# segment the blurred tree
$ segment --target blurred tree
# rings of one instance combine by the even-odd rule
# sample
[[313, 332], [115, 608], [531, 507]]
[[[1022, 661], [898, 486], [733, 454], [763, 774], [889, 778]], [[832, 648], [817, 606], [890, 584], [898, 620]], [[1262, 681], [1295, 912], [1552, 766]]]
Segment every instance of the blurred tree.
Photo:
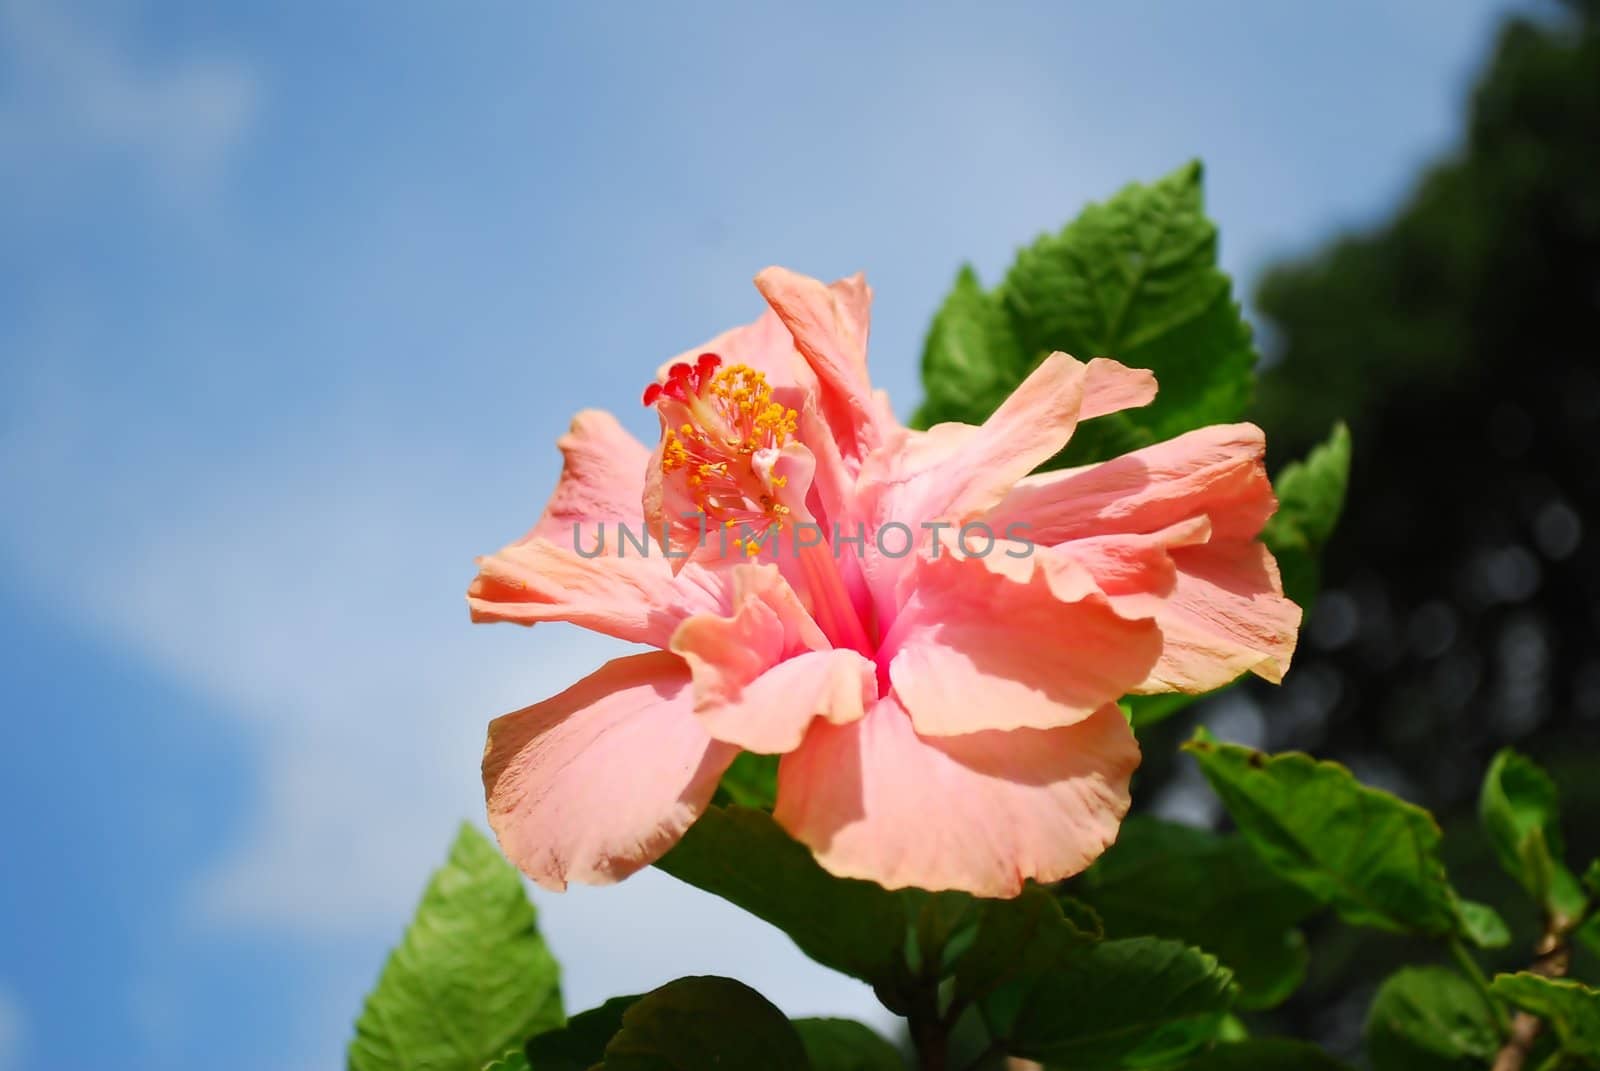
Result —
[[[1564, 791], [1575, 866], [1600, 850], [1600, 791], [1600, 422], [1600, 0], [1567, 0], [1557, 17], [1508, 21], [1473, 97], [1464, 145], [1430, 171], [1393, 219], [1370, 233], [1338, 239], [1317, 254], [1267, 273], [1257, 303], [1272, 327], [1274, 360], [1261, 382], [1257, 413], [1279, 462], [1301, 455], [1340, 417], [1351, 421], [1357, 450], [1345, 515], [1325, 562], [1325, 587], [1304, 635], [1296, 666], [1281, 690], [1255, 687], [1209, 705], [1247, 698], [1262, 710], [1266, 747], [1312, 749], [1438, 812], [1463, 856], [1452, 863], [1462, 888], [1502, 902], [1519, 936], [1504, 962], [1524, 960], [1535, 922], [1469, 830], [1479, 781], [1495, 747], [1510, 740], [1548, 764]], [[1373, 982], [1414, 948], [1331, 928], [1317, 944], [1311, 983], [1284, 1011], [1287, 1029], [1307, 1031], [1348, 1052], [1372, 990], [1350, 987], [1352, 965]]]

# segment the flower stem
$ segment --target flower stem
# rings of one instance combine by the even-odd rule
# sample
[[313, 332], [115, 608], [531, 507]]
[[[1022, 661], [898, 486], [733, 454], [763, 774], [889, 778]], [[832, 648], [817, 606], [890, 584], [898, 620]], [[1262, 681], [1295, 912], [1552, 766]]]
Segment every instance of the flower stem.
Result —
[[931, 1017], [915, 1016], [910, 1021], [911, 1034], [918, 1056], [918, 1063], [921, 1071], [948, 1071], [948, 1039], [944, 1022], [935, 1014]]

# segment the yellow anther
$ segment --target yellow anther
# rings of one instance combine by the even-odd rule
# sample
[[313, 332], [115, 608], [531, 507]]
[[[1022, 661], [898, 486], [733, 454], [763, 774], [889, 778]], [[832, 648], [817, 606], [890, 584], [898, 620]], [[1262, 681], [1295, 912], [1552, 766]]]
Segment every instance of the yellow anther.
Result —
[[[768, 459], [757, 466], [755, 455], [781, 451], [797, 429], [798, 413], [773, 400], [773, 391], [764, 374], [745, 365], [722, 366], [708, 381], [701, 381], [688, 398], [681, 398], [662, 411], [680, 423], [664, 428], [660, 470], [667, 475], [686, 468], [682, 485], [695, 505], [703, 514], [723, 520], [728, 528], [754, 523], [758, 532], [774, 523], [782, 524], [791, 511], [773, 499], [773, 492], [787, 486], [787, 477], [773, 475]], [[745, 546], [746, 554], [758, 555], [760, 547]]]

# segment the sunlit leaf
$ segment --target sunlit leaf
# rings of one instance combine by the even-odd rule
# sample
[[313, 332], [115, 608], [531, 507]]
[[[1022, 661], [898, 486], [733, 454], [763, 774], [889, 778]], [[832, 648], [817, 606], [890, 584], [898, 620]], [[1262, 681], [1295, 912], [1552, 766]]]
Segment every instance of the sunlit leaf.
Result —
[[1285, 878], [1330, 905], [1348, 922], [1390, 930], [1441, 936], [1456, 932], [1461, 925], [1455, 897], [1439, 855], [1440, 831], [1431, 814], [1392, 795], [1360, 784], [1346, 768], [1296, 752], [1271, 756], [1249, 748], [1221, 743], [1202, 730], [1184, 747], [1191, 752], [1244, 836], [1248, 837], [1264, 861]]
[[1352, 447], [1349, 430], [1343, 423], [1336, 425], [1327, 441], [1316, 447], [1304, 460], [1287, 465], [1279, 474], [1273, 487], [1280, 504], [1261, 537], [1277, 560], [1287, 596], [1305, 608], [1309, 608], [1320, 585], [1320, 557], [1342, 511], [1348, 484]]
[[1514, 1005], [1543, 1019], [1559, 1039], [1562, 1050], [1590, 1061], [1600, 1061], [1600, 991], [1571, 979], [1555, 979], [1528, 972], [1497, 975], [1492, 984], [1493, 991]]
[[1538, 765], [1508, 747], [1495, 755], [1483, 782], [1479, 802], [1479, 817], [1502, 867], [1516, 879], [1550, 918], [1573, 921], [1582, 915], [1587, 898], [1576, 877], [1565, 864], [1556, 785]]
[[521, 878], [488, 840], [469, 825], [462, 826], [445, 865], [433, 874], [402, 942], [391, 954], [373, 991], [368, 997], [347, 1056], [351, 1071], [476, 1071], [511, 1050], [528, 1037], [563, 1022], [558, 967], [537, 930], [534, 908], [524, 893]]

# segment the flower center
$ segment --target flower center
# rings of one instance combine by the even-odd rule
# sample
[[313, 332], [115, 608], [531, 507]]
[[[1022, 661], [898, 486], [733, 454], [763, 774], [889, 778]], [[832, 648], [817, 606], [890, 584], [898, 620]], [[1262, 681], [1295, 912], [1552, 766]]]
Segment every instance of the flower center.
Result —
[[663, 423], [662, 473], [668, 477], [681, 473], [693, 504], [707, 518], [742, 534], [734, 543], [752, 556], [760, 552], [760, 541], [769, 527], [782, 524], [791, 511], [778, 498], [788, 478], [774, 472], [782, 448], [796, 432], [797, 412], [774, 401], [764, 374], [740, 363], [724, 367], [719, 356], [706, 352], [693, 364], [673, 364], [664, 383], [651, 383], [643, 393], [643, 404], [657, 408]]
[[[663, 435], [660, 466], [664, 477], [683, 489], [699, 514], [736, 535], [728, 543], [754, 558], [766, 548], [795, 556], [800, 576], [794, 581], [809, 597], [809, 609], [822, 631], [838, 646], [853, 648], [871, 658], [873, 648], [825, 535], [800, 505], [798, 514], [780, 499], [789, 479], [776, 471], [783, 449], [795, 436], [798, 413], [776, 401], [764, 374], [742, 363], [724, 367], [719, 356], [705, 352], [693, 364], [673, 364], [664, 382], [652, 383], [643, 392], [643, 404], [656, 408], [662, 421]], [[784, 529], [794, 532], [801, 524], [809, 524], [820, 534], [816, 540], [782, 540]]]

